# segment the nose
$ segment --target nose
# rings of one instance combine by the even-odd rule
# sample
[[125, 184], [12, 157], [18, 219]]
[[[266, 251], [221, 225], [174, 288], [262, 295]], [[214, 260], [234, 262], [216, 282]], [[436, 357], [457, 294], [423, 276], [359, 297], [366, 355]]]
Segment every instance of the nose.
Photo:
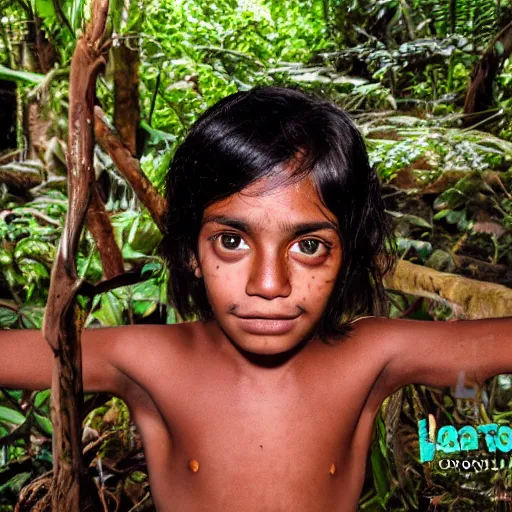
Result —
[[268, 254], [266, 255], [257, 255], [254, 259], [251, 266], [249, 278], [246, 287], [246, 293], [251, 296], [258, 296], [270, 300], [279, 297], [286, 297], [290, 295], [291, 291], [291, 287], [289, 275], [288, 263], [283, 255], [275, 254]]

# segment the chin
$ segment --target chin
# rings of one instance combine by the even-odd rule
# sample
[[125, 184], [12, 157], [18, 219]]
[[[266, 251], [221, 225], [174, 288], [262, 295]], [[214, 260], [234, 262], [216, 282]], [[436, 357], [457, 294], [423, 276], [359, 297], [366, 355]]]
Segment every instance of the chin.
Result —
[[226, 333], [231, 342], [241, 352], [250, 359], [252, 355], [255, 358], [271, 359], [274, 357], [285, 359], [291, 357], [307, 344], [310, 337], [302, 333], [294, 336], [289, 334], [285, 336], [275, 335], [254, 335], [245, 333], [241, 336], [239, 335], [235, 338]]
[[251, 355], [264, 358], [294, 356], [309, 340], [314, 327], [304, 322], [302, 317], [289, 321], [265, 321], [258, 319], [244, 319], [232, 317], [226, 322], [222, 322], [217, 319], [218, 325], [229, 340], [241, 353], [251, 359]]
[[285, 342], [274, 339], [268, 340], [250, 340], [252, 341], [238, 345], [242, 350], [246, 352], [258, 355], [276, 355], [288, 352], [296, 348], [300, 344], [300, 340], [295, 342]]

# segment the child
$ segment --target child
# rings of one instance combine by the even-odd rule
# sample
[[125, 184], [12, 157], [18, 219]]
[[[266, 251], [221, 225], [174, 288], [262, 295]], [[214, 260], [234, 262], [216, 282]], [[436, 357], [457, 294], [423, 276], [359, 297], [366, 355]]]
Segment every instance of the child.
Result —
[[[126, 400], [144, 443], [154, 504], [159, 511], [355, 511], [363, 483], [374, 418], [384, 398], [407, 383], [454, 387], [462, 370], [468, 382], [480, 384], [494, 374], [512, 371], [511, 318], [443, 323], [388, 319], [382, 275], [394, 265], [393, 243], [375, 173], [370, 167], [362, 138], [348, 116], [336, 107], [292, 89], [261, 87], [225, 98], [203, 114], [177, 152], [167, 178], [168, 216], [161, 250], [171, 269], [170, 291], [173, 304], [184, 319], [197, 321], [172, 325], [139, 325], [83, 331], [84, 388], [88, 391], [110, 391]], [[35, 389], [51, 386], [52, 353], [38, 331], [4, 331], [0, 333], [0, 386]]]

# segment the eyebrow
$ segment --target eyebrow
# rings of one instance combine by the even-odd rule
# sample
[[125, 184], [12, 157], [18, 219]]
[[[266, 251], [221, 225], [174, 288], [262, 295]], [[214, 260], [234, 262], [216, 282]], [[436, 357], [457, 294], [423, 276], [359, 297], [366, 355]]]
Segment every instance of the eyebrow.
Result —
[[[294, 224], [287, 223], [282, 225], [282, 229], [286, 234], [290, 234], [295, 237], [312, 232], [324, 229], [329, 229], [334, 231], [339, 234], [339, 229], [332, 221], [319, 221], [317, 222], [309, 222]], [[204, 218], [202, 225], [206, 224], [210, 222], [214, 222], [228, 226], [252, 236], [253, 231], [249, 224], [248, 224], [242, 220], [222, 215], [209, 215]]]

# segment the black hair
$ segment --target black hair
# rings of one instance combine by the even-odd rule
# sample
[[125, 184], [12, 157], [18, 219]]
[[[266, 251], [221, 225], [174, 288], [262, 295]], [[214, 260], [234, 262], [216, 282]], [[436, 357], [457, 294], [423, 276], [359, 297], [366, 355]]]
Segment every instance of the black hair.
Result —
[[348, 334], [352, 330], [348, 323], [363, 315], [388, 316], [389, 306], [382, 280], [384, 274], [393, 269], [396, 262], [394, 238], [390, 221], [386, 216], [377, 175], [370, 165], [363, 137], [345, 112], [330, 102], [312, 97], [295, 88], [259, 86], [248, 91], [235, 93], [221, 100], [203, 113], [191, 128], [187, 136], [176, 152], [166, 178], [166, 198], [169, 206], [165, 216], [165, 230], [159, 251], [170, 268], [169, 299], [184, 320], [211, 319], [213, 315], [203, 280], [195, 277], [190, 267], [191, 255], [197, 257], [197, 245], [203, 212], [209, 205], [240, 191], [257, 180], [275, 173], [285, 164], [293, 163], [296, 167], [293, 175], [297, 180], [309, 173], [324, 204], [338, 219], [342, 240], [342, 264], [325, 311], [315, 331], [323, 340], [331, 336]]

